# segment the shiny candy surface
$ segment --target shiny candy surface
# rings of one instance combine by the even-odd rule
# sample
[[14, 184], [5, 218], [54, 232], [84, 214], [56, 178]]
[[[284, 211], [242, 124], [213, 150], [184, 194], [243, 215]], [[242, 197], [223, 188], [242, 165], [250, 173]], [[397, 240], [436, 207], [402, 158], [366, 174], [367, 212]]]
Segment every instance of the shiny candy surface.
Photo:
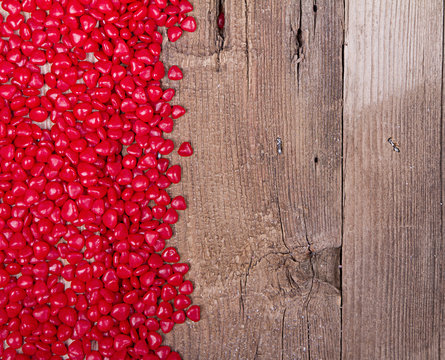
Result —
[[[168, 157], [175, 151], [176, 142], [163, 136], [173, 131], [175, 122], [187, 112], [180, 104], [171, 104], [176, 90], [163, 87], [163, 79], [180, 80], [185, 76], [178, 66], [165, 67], [162, 59], [163, 33], [172, 43], [196, 30], [197, 23], [190, 13], [194, 9], [188, 0], [148, 0], [144, 1], [102, 0], [87, 1], [79, 0], [5, 0], [1, 3], [5, 14], [2, 18], [0, 56], [0, 275], [0, 332], [4, 345], [0, 350], [0, 358], [13, 359], [180, 359], [180, 355], [163, 344], [163, 334], [172, 331], [175, 325], [200, 319], [200, 307], [192, 304], [193, 285], [186, 277], [189, 267], [182, 262], [176, 249], [167, 245], [180, 212], [188, 207], [183, 196], [170, 194], [169, 185], [181, 182], [182, 168]], [[193, 155], [190, 142], [183, 142], [176, 151], [182, 157]]]

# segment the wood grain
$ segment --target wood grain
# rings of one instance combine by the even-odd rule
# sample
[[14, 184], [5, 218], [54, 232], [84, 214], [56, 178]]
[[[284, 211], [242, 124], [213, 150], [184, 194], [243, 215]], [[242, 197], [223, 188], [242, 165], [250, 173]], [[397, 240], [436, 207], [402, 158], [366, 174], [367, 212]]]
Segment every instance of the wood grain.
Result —
[[[443, 39], [443, 1], [416, 1], [351, 0], [347, 2], [346, 20], [344, 132], [344, 167], [345, 191], [343, 261], [343, 359], [443, 359], [440, 344], [441, 316], [440, 304], [444, 294], [440, 271], [443, 263], [441, 221], [442, 217], [441, 130]], [[400, 153], [394, 152], [387, 139], [392, 136], [400, 145]]]
[[[174, 243], [192, 267], [190, 275], [196, 286], [194, 301], [202, 305], [203, 319], [199, 324], [184, 325], [167, 336], [167, 341], [187, 359], [334, 359], [340, 357], [341, 330], [339, 269], [341, 240], [341, 150], [343, 1], [316, 1], [289, 0], [280, 2], [244, 0], [194, 1], [199, 31], [166, 48], [165, 62], [184, 68], [185, 80], [176, 85], [180, 102], [190, 110], [187, 117], [176, 124], [175, 141], [191, 140], [197, 154], [191, 159], [178, 159], [184, 168], [181, 192], [187, 197], [190, 207], [177, 225]], [[223, 32], [218, 31], [215, 21], [221, 6], [224, 10], [227, 22]], [[283, 140], [283, 153], [278, 156], [276, 145], [277, 136]]]

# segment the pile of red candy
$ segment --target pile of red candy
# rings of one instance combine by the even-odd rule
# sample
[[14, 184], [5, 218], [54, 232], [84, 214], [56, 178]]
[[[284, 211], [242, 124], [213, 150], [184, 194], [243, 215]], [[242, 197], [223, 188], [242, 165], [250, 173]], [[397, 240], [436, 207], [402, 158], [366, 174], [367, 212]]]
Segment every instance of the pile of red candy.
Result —
[[[162, 135], [172, 131], [175, 120], [184, 115], [184, 107], [169, 104], [176, 91], [160, 87], [166, 71], [160, 59], [164, 31], [171, 42], [177, 41], [184, 32], [195, 32], [196, 22], [189, 14], [194, 7], [186, 0], [3, 0], [1, 6], [5, 15], [0, 26], [0, 337], [0, 359], [15, 359], [180, 359], [180, 355], [162, 344], [162, 333], [170, 332], [175, 324], [200, 320], [200, 308], [191, 304], [192, 282], [183, 279], [189, 267], [181, 261], [177, 251], [165, 244], [172, 236], [172, 225], [178, 221], [178, 211], [187, 208], [183, 196], [170, 197], [166, 188], [181, 180], [181, 168], [164, 157], [174, 150], [174, 143]], [[171, 80], [182, 80], [182, 71], [174, 65], [167, 72]], [[180, 156], [190, 156], [194, 152], [188, 142], [178, 148]], [[51, 123], [50, 129], [41, 129], [48, 119]]]

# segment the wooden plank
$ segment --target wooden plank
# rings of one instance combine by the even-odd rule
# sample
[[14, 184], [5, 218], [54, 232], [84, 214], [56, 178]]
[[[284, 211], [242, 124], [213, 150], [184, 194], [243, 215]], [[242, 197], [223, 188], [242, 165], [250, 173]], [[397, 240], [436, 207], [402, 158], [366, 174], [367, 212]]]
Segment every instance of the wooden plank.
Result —
[[[441, 113], [443, 30], [443, 2], [438, 0], [420, 1], [348, 0], [346, 8], [345, 90], [344, 121], [344, 157], [345, 205], [343, 259], [343, 359], [436, 359], [443, 358], [440, 353], [440, 303], [444, 295], [438, 270], [443, 262], [443, 256], [439, 252], [443, 238], [441, 232]], [[387, 140], [390, 136], [400, 144], [400, 153], [394, 152]]]
[[[268, 1], [196, 0], [194, 13], [198, 22], [198, 31], [165, 48], [165, 61], [169, 64], [177, 64], [184, 69], [185, 80], [175, 85], [179, 100], [189, 111], [185, 119], [178, 122], [172, 135], [176, 142], [191, 140], [197, 154], [189, 159], [173, 158], [183, 166], [183, 181], [177, 191], [187, 197], [190, 207], [180, 219], [172, 242], [192, 268], [188, 277], [197, 285], [193, 301], [202, 305], [203, 320], [199, 323], [182, 325], [166, 337], [167, 341], [187, 359], [332, 359], [340, 357], [340, 288], [339, 268], [341, 236], [341, 137], [343, 1], [326, 1], [301, 0]], [[216, 22], [220, 7], [224, 9], [227, 18], [224, 31], [217, 31]], [[283, 141], [282, 155], [277, 154], [277, 136]]]

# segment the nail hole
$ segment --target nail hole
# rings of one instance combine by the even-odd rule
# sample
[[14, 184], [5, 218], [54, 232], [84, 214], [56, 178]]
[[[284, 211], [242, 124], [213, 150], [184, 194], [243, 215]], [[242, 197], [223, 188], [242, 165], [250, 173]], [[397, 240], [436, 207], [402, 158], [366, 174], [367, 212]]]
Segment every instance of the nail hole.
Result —
[[318, 8], [317, 5], [313, 5], [313, 11], [316, 12], [317, 12]]
[[318, 159], [319, 161], [318, 157], [315, 157], [314, 159], [314, 163], [318, 163]]

